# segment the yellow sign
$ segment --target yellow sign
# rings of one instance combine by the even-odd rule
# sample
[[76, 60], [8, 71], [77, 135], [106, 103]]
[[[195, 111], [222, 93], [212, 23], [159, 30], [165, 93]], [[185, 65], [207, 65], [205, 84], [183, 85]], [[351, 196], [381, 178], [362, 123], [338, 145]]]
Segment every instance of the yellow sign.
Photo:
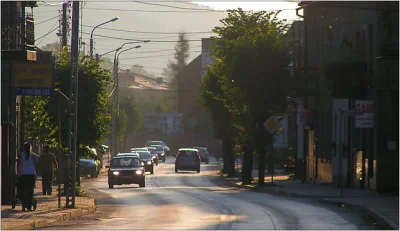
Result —
[[271, 117], [269, 119], [265, 121], [263, 125], [264, 125], [264, 126], [268, 131], [269, 132], [272, 134], [273, 133], [279, 129], [281, 125], [276, 119], [277, 118]]
[[16, 88], [52, 88], [52, 64], [16, 64], [15, 71], [15, 80]]

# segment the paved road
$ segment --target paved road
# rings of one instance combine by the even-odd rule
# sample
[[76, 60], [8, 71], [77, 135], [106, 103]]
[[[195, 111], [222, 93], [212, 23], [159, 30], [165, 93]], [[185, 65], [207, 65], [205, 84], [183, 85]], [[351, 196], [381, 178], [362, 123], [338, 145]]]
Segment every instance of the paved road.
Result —
[[46, 229], [100, 229], [104, 230], [115, 229], [215, 229], [219, 230], [242, 229], [261, 229], [265, 230], [274, 229], [374, 229], [373, 225], [356, 211], [343, 211], [339, 208], [321, 204], [312, 199], [294, 199], [286, 197], [282, 197], [230, 187], [225, 182], [213, 177], [220, 164], [214, 160], [208, 165], [202, 165], [200, 174], [193, 172], [174, 173], [173, 157], [169, 157], [166, 163], [159, 164], [155, 171], [155, 175], [146, 175], [146, 188], [140, 188], [136, 185], [117, 186], [113, 189], [108, 189], [107, 178], [104, 176], [86, 181], [85, 188], [96, 198], [98, 205], [97, 211], [78, 219], [69, 221]]

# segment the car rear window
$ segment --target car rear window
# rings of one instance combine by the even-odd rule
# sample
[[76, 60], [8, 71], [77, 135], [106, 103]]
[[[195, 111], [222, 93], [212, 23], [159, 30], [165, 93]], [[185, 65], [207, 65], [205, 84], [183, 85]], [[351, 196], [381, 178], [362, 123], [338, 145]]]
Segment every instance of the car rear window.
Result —
[[179, 151], [179, 155], [182, 156], [187, 156], [192, 157], [190, 156], [195, 156], [195, 151], [189, 150], [181, 150], [183, 151]]

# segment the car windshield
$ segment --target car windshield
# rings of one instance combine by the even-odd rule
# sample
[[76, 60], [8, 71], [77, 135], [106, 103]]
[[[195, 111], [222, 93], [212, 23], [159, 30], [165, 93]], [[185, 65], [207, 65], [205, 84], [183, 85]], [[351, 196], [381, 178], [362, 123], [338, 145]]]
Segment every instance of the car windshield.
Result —
[[194, 148], [198, 150], [200, 154], [206, 154], [207, 153], [207, 149], [205, 148], [200, 147], [196, 147]]
[[150, 154], [157, 154], [157, 150], [155, 149], [149, 149]]
[[151, 157], [149, 152], [147, 151], [137, 151], [137, 152], [139, 155], [141, 159], [150, 159]]
[[179, 155], [182, 156], [192, 157], [195, 156], [195, 151], [193, 150], [179, 150]]
[[148, 141], [146, 144], [146, 146], [159, 145], [164, 146], [165, 144], [161, 141]]
[[139, 159], [138, 158], [126, 157], [124, 158], [118, 158], [112, 159], [111, 166], [111, 168], [122, 168], [137, 167], [141, 167], [141, 164]]

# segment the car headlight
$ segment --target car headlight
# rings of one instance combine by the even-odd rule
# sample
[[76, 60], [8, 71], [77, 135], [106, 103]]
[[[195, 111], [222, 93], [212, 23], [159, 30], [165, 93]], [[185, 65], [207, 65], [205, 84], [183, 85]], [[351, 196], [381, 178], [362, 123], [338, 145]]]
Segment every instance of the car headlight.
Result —
[[165, 150], [170, 151], [170, 148], [168, 147], [165, 148], [167, 149]]
[[147, 161], [147, 163], [149, 166], [152, 162], [151, 161]]
[[164, 156], [165, 154], [166, 153], [162, 153], [161, 156]]
[[113, 175], [117, 175], [118, 177], [119, 173], [118, 171], [114, 171], [113, 174]]
[[140, 175], [144, 172], [142, 170], [138, 170], [137, 169], [136, 174]]

